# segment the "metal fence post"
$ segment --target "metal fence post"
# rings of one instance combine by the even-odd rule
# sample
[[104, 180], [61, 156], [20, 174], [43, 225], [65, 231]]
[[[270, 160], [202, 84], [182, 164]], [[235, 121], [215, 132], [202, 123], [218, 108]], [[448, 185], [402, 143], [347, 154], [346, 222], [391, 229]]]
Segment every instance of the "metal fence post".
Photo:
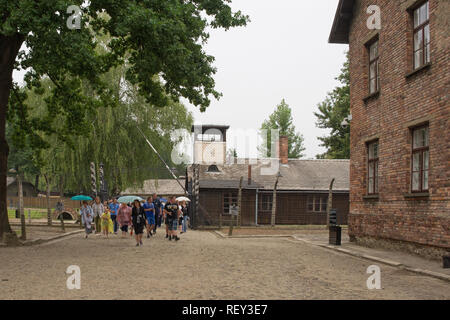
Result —
[[233, 231], [234, 219], [234, 215], [231, 215], [230, 224], [228, 235], [228, 236], [232, 236]]
[[193, 183], [194, 199], [193, 226], [195, 228], [197, 228], [199, 224], [199, 215], [200, 217], [199, 208], [199, 171], [200, 167], [199, 164], [194, 164], [193, 167]]

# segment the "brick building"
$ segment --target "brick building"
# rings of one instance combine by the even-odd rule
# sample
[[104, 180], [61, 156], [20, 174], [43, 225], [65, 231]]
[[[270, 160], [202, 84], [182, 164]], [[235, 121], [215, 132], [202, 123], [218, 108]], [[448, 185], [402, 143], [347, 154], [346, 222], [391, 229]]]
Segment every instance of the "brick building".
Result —
[[[353, 0], [340, 0], [330, 36], [329, 43], [348, 43], [350, 56], [351, 126], [350, 203], [349, 224], [349, 234], [352, 240], [368, 244], [386, 245], [405, 248], [417, 253], [437, 258], [450, 250], [450, 126], [449, 83], [450, 78], [449, 49], [449, 27], [450, 1], [446, 0]], [[370, 30], [366, 24], [370, 14], [366, 12], [370, 5], [377, 5], [381, 10], [381, 30]]]

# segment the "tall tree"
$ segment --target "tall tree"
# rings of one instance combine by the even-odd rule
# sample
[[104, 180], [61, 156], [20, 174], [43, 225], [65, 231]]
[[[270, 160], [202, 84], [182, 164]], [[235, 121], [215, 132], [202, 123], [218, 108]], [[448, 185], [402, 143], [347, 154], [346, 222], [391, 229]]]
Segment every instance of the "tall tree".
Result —
[[316, 124], [319, 128], [331, 130], [328, 136], [318, 137], [321, 142], [321, 146], [327, 148], [327, 151], [323, 154], [317, 156], [317, 158], [334, 159], [350, 159], [350, 130], [349, 126], [344, 128], [341, 124], [344, 119], [350, 115], [350, 79], [348, 53], [347, 56], [347, 60], [344, 64], [341, 70], [341, 74], [336, 78], [342, 85], [335, 87], [333, 91], [329, 93], [325, 100], [318, 105], [318, 112], [314, 113], [317, 118]]
[[279, 130], [279, 136], [288, 136], [288, 148], [289, 158], [301, 158], [304, 156], [303, 151], [305, 151], [305, 147], [303, 145], [304, 139], [302, 135], [296, 131], [293, 121], [292, 113], [291, 109], [284, 98], [276, 108], [275, 111], [270, 115], [268, 119], [264, 121], [261, 127], [261, 132], [267, 132], [267, 134], [262, 134], [261, 138], [262, 142], [258, 149], [262, 157], [272, 157], [272, 141], [271, 130], [275, 129]]
[[[0, 0], [0, 238], [11, 231], [7, 215], [6, 198], [6, 184], [7, 162], [9, 150], [5, 135], [6, 117], [14, 113], [14, 131], [23, 131], [32, 138], [34, 147], [45, 144], [37, 131], [58, 136], [62, 141], [74, 143], [74, 136], [89, 131], [88, 115], [100, 106], [104, 107], [114, 105], [108, 88], [99, 76], [127, 60], [129, 67], [126, 77], [130, 83], [137, 86], [141, 95], [152, 105], [164, 107], [168, 102], [169, 97], [184, 97], [203, 111], [209, 106], [211, 97], [220, 98], [220, 93], [215, 90], [213, 58], [204, 52], [203, 47], [209, 36], [206, 28], [227, 28], [245, 25], [249, 19], [240, 12], [232, 12], [227, 0], [143, 1], [123, 0], [53, 0], [45, 1], [23, 0]], [[46, 99], [47, 117], [31, 118], [25, 100], [11, 80], [14, 68], [29, 69], [25, 78], [28, 88], [35, 88], [40, 91], [40, 80], [45, 77], [51, 80], [54, 85]], [[80, 29], [67, 28], [68, 23], [73, 17], [67, 10], [72, 4], [80, 7], [81, 20]], [[105, 35], [112, 36], [104, 54], [96, 51], [98, 39]], [[92, 94], [86, 96], [82, 80], [88, 81]], [[55, 124], [56, 115], [64, 115], [64, 122]], [[21, 51], [22, 44], [27, 48]]]

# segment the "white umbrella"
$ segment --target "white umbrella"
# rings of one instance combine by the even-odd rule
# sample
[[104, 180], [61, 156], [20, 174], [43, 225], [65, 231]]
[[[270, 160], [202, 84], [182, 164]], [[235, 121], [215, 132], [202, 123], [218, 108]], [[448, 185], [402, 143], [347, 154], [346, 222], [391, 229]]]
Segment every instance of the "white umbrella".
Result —
[[121, 197], [117, 200], [120, 203], [129, 203], [134, 202], [134, 200], [144, 201], [142, 200], [145, 200], [138, 196], [123, 196]]
[[176, 198], [176, 201], [188, 201], [186, 202], [192, 201], [188, 198], [183, 196], [181, 197]]

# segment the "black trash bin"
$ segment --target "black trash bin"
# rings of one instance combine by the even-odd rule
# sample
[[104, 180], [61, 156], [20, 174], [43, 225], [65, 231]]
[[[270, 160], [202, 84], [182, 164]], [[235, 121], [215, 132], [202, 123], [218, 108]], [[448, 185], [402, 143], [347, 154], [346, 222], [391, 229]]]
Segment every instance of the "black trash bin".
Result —
[[339, 226], [330, 226], [329, 229], [329, 244], [334, 245], [340, 246], [341, 244], [341, 229], [343, 229]]
[[443, 257], [443, 268], [450, 268], [450, 255], [446, 255], [444, 256]]
[[19, 209], [16, 209], [15, 212], [15, 218], [20, 218], [20, 214]]

